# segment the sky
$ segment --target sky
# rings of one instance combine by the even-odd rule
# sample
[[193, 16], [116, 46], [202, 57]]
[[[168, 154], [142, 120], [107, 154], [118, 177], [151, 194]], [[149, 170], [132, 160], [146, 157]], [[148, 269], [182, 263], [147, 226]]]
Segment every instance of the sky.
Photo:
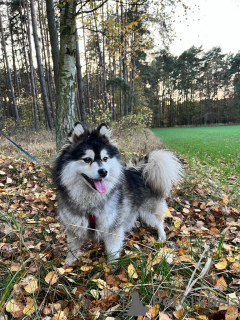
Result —
[[213, 46], [221, 46], [223, 54], [231, 52], [235, 54], [240, 50], [240, 0], [186, 0], [185, 2], [190, 5], [192, 9], [188, 11], [186, 18], [183, 17], [183, 10], [177, 9], [174, 17], [175, 21], [173, 25], [176, 35], [176, 39], [170, 46], [170, 51], [172, 54], [179, 55], [185, 50], [189, 49], [192, 45], [199, 46], [203, 46], [204, 51], [210, 50]]

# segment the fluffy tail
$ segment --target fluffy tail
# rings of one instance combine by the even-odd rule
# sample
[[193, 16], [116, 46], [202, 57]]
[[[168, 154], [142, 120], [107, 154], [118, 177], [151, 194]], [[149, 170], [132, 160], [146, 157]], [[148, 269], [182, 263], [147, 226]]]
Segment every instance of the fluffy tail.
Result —
[[168, 195], [173, 183], [179, 180], [183, 173], [183, 169], [181, 164], [174, 154], [172, 152], [164, 150], [156, 150], [149, 153], [147, 163], [143, 165], [143, 169], [142, 174], [144, 181], [147, 183], [154, 193], [161, 193], [164, 195]]

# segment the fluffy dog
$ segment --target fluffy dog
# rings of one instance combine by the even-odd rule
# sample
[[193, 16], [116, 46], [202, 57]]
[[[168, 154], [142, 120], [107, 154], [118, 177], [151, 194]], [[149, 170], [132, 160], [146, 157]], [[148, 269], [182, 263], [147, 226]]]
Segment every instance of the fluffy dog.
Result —
[[112, 141], [111, 133], [105, 124], [101, 124], [95, 130], [90, 130], [78, 121], [69, 134], [66, 142], [55, 161], [53, 169], [53, 176], [58, 195], [58, 209], [61, 222], [66, 228], [68, 251], [66, 263], [71, 264], [77, 259], [79, 249], [85, 240], [91, 239], [104, 242], [109, 261], [116, 259], [119, 255], [123, 245], [124, 235], [132, 229], [139, 217], [148, 225], [158, 230], [159, 240], [166, 240], [163, 224], [165, 213], [167, 209], [165, 198], [169, 193], [173, 182], [177, 182], [181, 176], [182, 168], [180, 163], [173, 153], [163, 150], [156, 150], [149, 153], [142, 162], [131, 168], [123, 167], [120, 160], [120, 152]]

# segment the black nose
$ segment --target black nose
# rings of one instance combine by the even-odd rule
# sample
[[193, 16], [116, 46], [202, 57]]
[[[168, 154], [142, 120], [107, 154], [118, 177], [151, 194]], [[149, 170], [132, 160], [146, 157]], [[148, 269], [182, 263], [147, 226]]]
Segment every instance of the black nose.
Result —
[[107, 176], [108, 171], [106, 169], [102, 168], [103, 169], [99, 169], [98, 172], [100, 176], [104, 178], [105, 177]]

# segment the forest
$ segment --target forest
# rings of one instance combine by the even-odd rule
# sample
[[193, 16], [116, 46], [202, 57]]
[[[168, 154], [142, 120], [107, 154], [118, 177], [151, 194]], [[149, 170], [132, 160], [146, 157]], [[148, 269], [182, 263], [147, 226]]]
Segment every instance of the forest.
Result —
[[183, 1], [164, 0], [153, 2], [148, 0], [140, 1], [136, 0], [72, 1], [7, 0], [0, 2], [1, 11], [0, 16], [0, 100], [1, 128], [8, 128], [17, 125], [29, 126], [37, 131], [42, 127], [51, 128], [65, 126], [63, 131], [67, 132], [76, 119], [94, 123], [101, 120], [107, 122], [118, 121], [127, 117], [133, 121], [142, 121], [147, 127], [170, 127], [174, 126], [240, 123], [240, 54], [223, 53], [220, 47], [215, 47], [206, 52], [202, 48], [193, 46], [177, 57], [168, 51], [168, 45], [174, 36], [171, 17], [177, 6], [183, 6], [187, 16], [188, 8]]

